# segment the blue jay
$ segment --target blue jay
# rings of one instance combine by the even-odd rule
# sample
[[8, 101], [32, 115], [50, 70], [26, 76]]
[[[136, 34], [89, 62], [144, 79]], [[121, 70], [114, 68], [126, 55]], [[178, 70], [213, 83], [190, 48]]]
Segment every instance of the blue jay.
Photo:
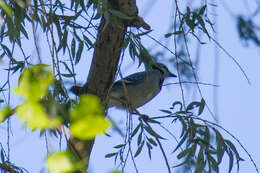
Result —
[[[161, 90], [164, 79], [168, 77], [177, 77], [175, 74], [171, 73], [165, 65], [160, 63], [155, 63], [149, 71], [145, 71], [132, 74], [120, 80], [115, 82], [111, 89], [110, 94], [108, 101], [108, 107], [115, 106], [119, 108], [123, 108], [128, 107], [132, 109], [135, 109], [143, 105], [148, 102], [156, 96]], [[80, 91], [81, 87], [74, 86], [70, 90], [77, 95], [81, 94]]]

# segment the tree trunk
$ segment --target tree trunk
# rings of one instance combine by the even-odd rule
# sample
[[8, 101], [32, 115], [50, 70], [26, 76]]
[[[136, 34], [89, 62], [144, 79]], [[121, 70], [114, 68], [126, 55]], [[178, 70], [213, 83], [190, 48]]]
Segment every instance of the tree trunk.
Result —
[[[117, 68], [120, 57], [122, 44], [123, 44], [126, 30], [127, 26], [144, 27], [145, 29], [149, 29], [149, 25], [146, 24], [138, 15], [138, 11], [135, 0], [110, 0], [109, 2], [112, 9], [118, 10], [128, 16], [134, 18], [130, 21], [124, 21], [121, 19], [117, 18], [117, 25], [113, 24], [109, 24], [104, 28], [106, 22], [104, 17], [102, 17], [98, 32], [92, 63], [90, 68], [90, 72], [86, 83], [83, 87], [84, 91], [86, 91], [99, 97], [103, 104], [108, 94], [109, 88], [112, 86]], [[74, 137], [71, 137], [68, 143], [68, 148], [78, 155], [80, 160], [85, 159], [89, 159], [94, 142], [94, 140], [80, 140]], [[86, 166], [82, 172], [86, 171], [88, 167], [88, 162]]]

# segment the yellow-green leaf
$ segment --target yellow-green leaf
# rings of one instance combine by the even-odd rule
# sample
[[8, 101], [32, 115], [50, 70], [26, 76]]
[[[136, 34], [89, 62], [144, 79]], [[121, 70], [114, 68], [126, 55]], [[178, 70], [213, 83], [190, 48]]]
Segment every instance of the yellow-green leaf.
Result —
[[51, 173], [68, 173], [73, 171], [74, 169], [74, 165], [70, 155], [70, 153], [66, 152], [57, 152], [49, 155], [46, 160], [47, 167]]
[[113, 171], [110, 173], [122, 173], [119, 171]]
[[13, 16], [11, 8], [8, 6], [4, 0], [0, 0], [0, 8], [1, 8], [7, 13], [10, 18], [14, 17]]
[[5, 120], [11, 113], [11, 108], [8, 106], [4, 107], [4, 108], [0, 110], [0, 122], [6, 121]]
[[89, 116], [84, 119], [79, 120], [81, 121], [72, 122], [71, 126], [70, 127], [70, 132], [75, 136], [81, 139], [91, 139], [95, 138], [95, 136], [101, 133], [105, 132], [105, 131], [110, 125], [110, 123], [102, 117], [100, 116]]
[[30, 101], [39, 101], [42, 97], [46, 95], [49, 87], [52, 83], [54, 81], [54, 77], [50, 71], [49, 66], [47, 65], [40, 64], [33, 66], [30, 68], [25, 69], [21, 76], [19, 80], [18, 87], [14, 90], [16, 94], [18, 94]]
[[105, 120], [104, 115], [104, 110], [102, 106], [100, 104], [99, 100], [96, 96], [92, 95], [83, 95], [80, 97], [80, 101], [75, 107], [75, 108], [70, 111], [71, 119], [70, 132], [75, 136], [81, 139], [92, 139], [98, 134], [105, 132], [105, 131], [110, 125], [109, 121]]
[[77, 160], [74, 154], [67, 150], [68, 151], [57, 152], [49, 154], [46, 160], [46, 163], [47, 167], [51, 173], [69, 173], [74, 172], [78, 170], [80, 170], [80, 172], [85, 172], [84, 170], [87, 163], [88, 158], [83, 158], [81, 161]]
[[60, 119], [56, 118], [48, 118], [48, 117], [42, 105], [36, 102], [30, 102], [28, 101], [20, 105], [16, 110], [19, 118], [24, 122], [26, 126], [33, 130], [35, 130], [38, 128], [44, 129], [47, 128], [52, 128], [57, 127], [60, 123], [61, 122]]

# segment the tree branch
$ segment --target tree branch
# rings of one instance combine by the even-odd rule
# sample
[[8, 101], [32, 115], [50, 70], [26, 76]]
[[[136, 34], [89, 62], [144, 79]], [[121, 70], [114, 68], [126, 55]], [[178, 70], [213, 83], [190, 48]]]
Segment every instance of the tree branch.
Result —
[[[112, 86], [117, 68], [121, 52], [121, 48], [124, 41], [125, 33], [128, 26], [143, 27], [149, 30], [150, 26], [144, 22], [142, 18], [138, 16], [138, 10], [135, 0], [111, 0], [109, 2], [112, 9], [118, 10], [123, 13], [133, 18], [130, 22], [122, 19], [117, 18], [118, 25], [109, 24], [104, 28], [106, 22], [104, 17], [102, 17], [98, 32], [94, 53], [89, 75], [87, 81], [84, 85], [81, 91], [93, 94], [99, 97], [103, 104], [105, 100], [109, 93], [109, 88]], [[74, 137], [71, 137], [68, 143], [68, 148], [75, 152], [76, 149], [81, 159], [90, 157], [91, 151], [95, 140], [80, 140]], [[85, 170], [89, 167], [87, 163]]]

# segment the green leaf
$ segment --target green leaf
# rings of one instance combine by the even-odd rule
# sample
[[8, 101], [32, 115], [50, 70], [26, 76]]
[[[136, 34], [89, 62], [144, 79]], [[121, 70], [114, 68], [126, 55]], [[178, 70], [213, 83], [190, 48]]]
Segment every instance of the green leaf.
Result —
[[136, 37], [140, 37], [141, 36], [146, 35], [153, 31], [154, 30], [147, 30], [149, 31], [142, 32], [135, 35]]
[[195, 101], [193, 102], [192, 102], [188, 105], [186, 109], [187, 111], [190, 110], [195, 109], [193, 108], [199, 107], [201, 103], [196, 101]]
[[224, 144], [224, 140], [222, 136], [219, 131], [217, 131], [214, 127], [213, 130], [214, 130], [216, 135], [217, 149], [217, 158], [218, 164], [221, 163], [224, 153], [226, 149], [227, 148], [225, 142]]
[[182, 131], [180, 137], [182, 137], [187, 130], [187, 126], [185, 121], [184, 120], [180, 115], [178, 118], [179, 122], [180, 121], [182, 125]]
[[229, 171], [228, 172], [230, 173], [232, 171], [234, 159], [233, 158], [233, 154], [230, 150], [228, 153], [229, 157]]
[[157, 138], [164, 139], [166, 139], [162, 137], [158, 134], [149, 126], [144, 126], [145, 130], [151, 135]]
[[64, 152], [58, 152], [56, 153], [50, 154], [47, 158], [46, 162], [47, 164], [47, 168], [48, 168], [50, 172], [55, 173], [64, 173], [73, 171], [73, 164], [69, 157], [68, 153]]
[[180, 111], [182, 110], [182, 102], [178, 101], [175, 101], [172, 105], [171, 109], [175, 109], [176, 104], [177, 105], [181, 105], [180, 106], [179, 112]]
[[83, 42], [81, 41], [80, 40], [79, 45], [76, 55], [75, 64], [76, 64], [80, 61], [82, 53], [84, 46]]
[[109, 153], [105, 155], [105, 158], [110, 158], [118, 154], [116, 153]]
[[78, 163], [73, 155], [73, 154], [68, 151], [63, 151], [65, 152], [57, 152], [49, 154], [46, 160], [46, 163], [47, 167], [51, 173], [67, 173], [75, 171], [80, 169], [84, 167], [84, 160], [79, 162]]
[[211, 166], [216, 173], [220, 172], [219, 171], [218, 164], [214, 157], [213, 157], [210, 155], [208, 155], [208, 160]]
[[176, 31], [172, 33], [168, 33], [164, 35], [165, 37], [166, 38], [171, 37], [169, 36], [176, 35], [183, 34], [184, 32], [180, 30], [178, 31]]
[[3, 147], [1, 150], [1, 162], [4, 163], [5, 161], [5, 155]]
[[13, 16], [11, 8], [8, 6], [4, 0], [0, 0], [0, 8], [2, 8], [7, 14], [11, 19]]
[[205, 163], [204, 158], [203, 149], [205, 148], [201, 147], [198, 155], [196, 169], [195, 168], [195, 173], [202, 173], [206, 165], [206, 161]]
[[113, 171], [110, 173], [121, 173], [121, 171]]
[[94, 44], [92, 42], [87, 36], [83, 35], [84, 40], [86, 45], [87, 45], [88, 49], [90, 49], [94, 47]]
[[12, 58], [12, 54], [9, 48], [7, 48], [9, 47], [3, 44], [1, 44], [1, 46], [5, 53], [10, 59], [15, 60], [13, 59]]
[[138, 138], [137, 142], [138, 146], [139, 146], [142, 140], [142, 134], [141, 132], [138, 136]]
[[39, 128], [41, 129], [50, 128], [54, 128], [58, 126], [61, 122], [61, 121], [58, 117], [56, 118], [49, 118], [46, 113], [42, 105], [36, 102], [28, 101], [26, 101], [26, 102], [18, 106], [16, 110], [17, 113], [19, 118], [24, 122], [27, 127], [33, 130], [35, 130]]
[[65, 30], [63, 36], [62, 41], [61, 39], [61, 43], [63, 50], [63, 54], [64, 54], [66, 49], [67, 43], [68, 32], [69, 31]]
[[134, 156], [135, 157], [137, 157], [141, 152], [144, 145], [144, 140], [142, 143], [138, 148]]
[[61, 74], [62, 76], [67, 77], [72, 77], [76, 76], [75, 72], [74, 74]]
[[194, 143], [190, 149], [189, 156], [191, 157], [195, 156], [197, 146], [198, 145]]
[[11, 112], [11, 108], [9, 106], [5, 106], [4, 108], [0, 110], [0, 122], [3, 122], [4, 121], [10, 116]]
[[177, 158], [180, 159], [187, 155], [188, 154], [189, 154], [191, 149], [189, 148], [188, 148], [184, 150], [177, 155]]
[[172, 112], [168, 110], [160, 110], [160, 111], [168, 114], [172, 114]]
[[229, 146], [233, 153], [234, 151], [236, 158], [238, 161], [243, 160], [241, 161], [245, 160], [241, 158], [235, 146], [231, 141], [227, 140], [225, 140], [225, 143]]
[[202, 97], [201, 102], [199, 108], [198, 115], [200, 115], [203, 111], [205, 107], [205, 101]]
[[19, 95], [20, 95], [26, 99], [26, 100], [35, 102], [38, 101], [48, 93], [48, 89], [51, 84], [53, 83], [54, 79], [54, 77], [50, 71], [50, 69], [48, 65], [40, 64], [33, 66], [24, 70], [24, 71], [21, 75], [19, 80], [18, 87], [14, 89], [14, 92]]
[[173, 32], [174, 35], [182, 34], [185, 33], [181, 30]]
[[203, 171], [206, 165], [206, 162], [204, 160], [200, 160], [202, 161], [199, 161], [199, 163], [197, 163], [195, 171], [195, 173], [203, 173]]
[[204, 21], [201, 16], [197, 16], [199, 17], [197, 18], [200, 25], [205, 33], [207, 34], [208, 38], [210, 38], [210, 36], [206, 28]]
[[174, 34], [172, 33], [168, 33], [163, 36], [166, 38], [168, 38]]
[[139, 123], [133, 131], [131, 135], [131, 137], [135, 136], [139, 129], [141, 125], [141, 123]]
[[71, 44], [71, 50], [72, 56], [74, 59], [75, 56], [75, 52], [76, 42], [74, 38], [73, 37]]
[[188, 136], [188, 135], [189, 134], [187, 130], [186, 133], [184, 135], [181, 140], [173, 151], [173, 153], [182, 145]]
[[155, 146], [157, 146], [157, 144], [155, 140], [151, 138], [147, 138], [149, 142], [150, 143]]
[[72, 135], [84, 140], [91, 139], [95, 138], [95, 136], [101, 133], [105, 132], [106, 129], [110, 126], [110, 122], [106, 120], [105, 119], [104, 114], [104, 110], [100, 103], [98, 98], [96, 96], [88, 94], [89, 95], [82, 95], [80, 98], [80, 102], [76, 104], [75, 108], [70, 111], [71, 119], [71, 124], [69, 128], [70, 128]]
[[199, 11], [198, 15], [200, 15], [204, 14], [205, 10], [207, 6], [208, 5], [206, 5], [202, 6], [202, 7]]
[[148, 143], [146, 142], [147, 147], [148, 151], [148, 154], [151, 161], [151, 154], [152, 146]]
[[113, 147], [116, 148], [121, 148], [126, 145], [124, 144], [120, 144]]

